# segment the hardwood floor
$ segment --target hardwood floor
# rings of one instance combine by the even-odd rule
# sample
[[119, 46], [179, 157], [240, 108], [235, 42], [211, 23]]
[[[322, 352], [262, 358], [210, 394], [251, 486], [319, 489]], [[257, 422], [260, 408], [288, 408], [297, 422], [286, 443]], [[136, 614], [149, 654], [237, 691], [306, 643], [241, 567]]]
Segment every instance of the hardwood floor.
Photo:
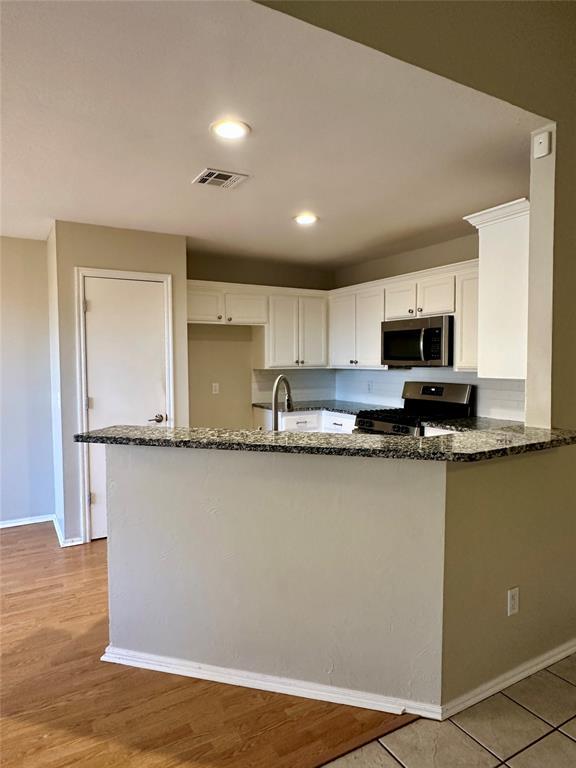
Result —
[[103, 540], [84, 546], [60, 549], [51, 523], [2, 530], [0, 537], [0, 566], [2, 581], [1, 671], [2, 697], [2, 768], [117, 768], [169, 768], [176, 765], [197, 768], [313, 768], [416, 719], [410, 715], [398, 716], [109, 664], [99, 660], [107, 641], [106, 544]]

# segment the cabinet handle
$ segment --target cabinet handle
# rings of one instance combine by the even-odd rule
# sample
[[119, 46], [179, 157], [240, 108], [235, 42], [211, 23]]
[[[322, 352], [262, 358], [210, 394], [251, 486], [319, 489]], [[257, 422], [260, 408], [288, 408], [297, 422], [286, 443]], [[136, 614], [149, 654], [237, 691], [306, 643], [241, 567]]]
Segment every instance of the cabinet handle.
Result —
[[305, 361], [304, 360], [300, 360], [300, 364], [302, 364], [303, 365]]
[[343, 427], [343, 423], [333, 422], [331, 423], [335, 426]]
[[423, 312], [423, 308], [422, 307], [418, 307], [418, 312]]
[[295, 364], [299, 365], [300, 363], [300, 361], [299, 360], [295, 360]]
[[296, 425], [304, 425], [308, 423], [307, 420], [302, 420], [304, 421], [296, 421]]
[[350, 359], [349, 363], [352, 364], [354, 364], [354, 360]]
[[358, 364], [358, 360], [354, 360], [354, 364], [357, 365]]
[[218, 320], [221, 320], [222, 319], [222, 315], [220, 313], [217, 317]]
[[408, 309], [408, 313], [410, 314], [414, 314], [414, 310], [412, 309]]
[[232, 317], [228, 317], [227, 319], [229, 323], [230, 322], [232, 321]]

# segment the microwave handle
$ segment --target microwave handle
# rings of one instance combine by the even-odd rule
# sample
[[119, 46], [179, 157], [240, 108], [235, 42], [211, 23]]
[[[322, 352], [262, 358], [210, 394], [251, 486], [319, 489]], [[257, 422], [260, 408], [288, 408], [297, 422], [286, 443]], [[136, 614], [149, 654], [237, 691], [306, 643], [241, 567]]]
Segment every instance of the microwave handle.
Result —
[[421, 361], [426, 362], [424, 351], [424, 350], [425, 328], [422, 328], [420, 334], [419, 348]]

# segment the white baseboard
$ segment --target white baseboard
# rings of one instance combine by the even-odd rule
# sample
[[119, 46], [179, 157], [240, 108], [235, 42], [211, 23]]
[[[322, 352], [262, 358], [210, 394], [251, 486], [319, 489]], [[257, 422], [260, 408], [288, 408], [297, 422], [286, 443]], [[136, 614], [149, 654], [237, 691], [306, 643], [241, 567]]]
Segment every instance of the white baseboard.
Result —
[[398, 714], [411, 713], [434, 719], [440, 719], [442, 707], [428, 703], [399, 699], [373, 693], [360, 691], [311, 682], [262, 674], [193, 662], [181, 659], [134, 651], [108, 646], [102, 658], [103, 661], [206, 680], [279, 693]]
[[52, 518], [54, 526], [58, 539], [60, 547], [66, 547], [79, 545], [85, 542], [80, 538], [72, 538], [66, 539], [63, 534], [58, 520], [55, 516]]
[[445, 719], [463, 710], [527, 677], [576, 652], [576, 638], [573, 639], [562, 645], [533, 659], [528, 661], [469, 692], [441, 706], [441, 719]]
[[38, 516], [23, 518], [0, 521], [0, 529], [20, 526], [32, 524], [48, 522], [52, 522], [54, 519], [53, 515], [44, 515], [42, 516]]

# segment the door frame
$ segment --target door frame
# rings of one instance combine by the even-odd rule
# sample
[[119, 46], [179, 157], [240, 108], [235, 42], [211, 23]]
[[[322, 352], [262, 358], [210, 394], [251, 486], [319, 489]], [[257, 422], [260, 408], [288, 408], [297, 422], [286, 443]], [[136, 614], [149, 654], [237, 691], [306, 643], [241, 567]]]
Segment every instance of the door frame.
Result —
[[[75, 267], [76, 321], [76, 365], [77, 387], [77, 420], [78, 432], [84, 432], [88, 430], [87, 376], [85, 302], [85, 278], [89, 277], [162, 283], [163, 287], [164, 305], [166, 412], [168, 417], [166, 423], [168, 427], [174, 427], [174, 403], [173, 319], [172, 302], [172, 275], [168, 274], [80, 267]], [[91, 525], [89, 491], [89, 465], [88, 456], [89, 444], [79, 442], [79, 477], [81, 524], [81, 538], [83, 543], [89, 543], [91, 539]]]

